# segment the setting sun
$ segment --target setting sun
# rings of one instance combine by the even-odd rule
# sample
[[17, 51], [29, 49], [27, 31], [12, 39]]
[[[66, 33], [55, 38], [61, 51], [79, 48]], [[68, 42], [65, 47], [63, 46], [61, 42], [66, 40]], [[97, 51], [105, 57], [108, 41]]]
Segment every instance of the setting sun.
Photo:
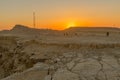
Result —
[[71, 23], [68, 23], [66, 28], [73, 27], [77, 26], [78, 25], [74, 22], [69, 22]]

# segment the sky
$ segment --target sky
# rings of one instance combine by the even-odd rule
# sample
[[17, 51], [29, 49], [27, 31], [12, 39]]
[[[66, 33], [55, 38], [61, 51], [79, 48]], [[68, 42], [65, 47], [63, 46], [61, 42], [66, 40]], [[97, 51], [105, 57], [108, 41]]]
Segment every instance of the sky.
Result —
[[62, 30], [60, 29], [70, 28], [68, 27], [73, 26], [92, 27], [110, 27], [114, 26], [116, 27], [120, 27], [120, 0], [0, 0], [0, 30], [3, 29], [11, 29], [14, 25], [18, 24], [25, 25], [31, 27], [33, 27], [33, 12], [35, 12], [36, 18], [36, 28], [40, 28], [55, 29]]

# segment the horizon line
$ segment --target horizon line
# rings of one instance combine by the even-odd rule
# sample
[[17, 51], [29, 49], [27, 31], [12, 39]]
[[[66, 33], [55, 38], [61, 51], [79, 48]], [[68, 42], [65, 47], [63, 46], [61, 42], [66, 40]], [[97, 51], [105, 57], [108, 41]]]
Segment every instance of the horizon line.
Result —
[[66, 28], [60, 30], [51, 28], [39, 28], [41, 27], [37, 28], [36, 27], [34, 28], [31, 26], [29, 26], [21, 24], [17, 24], [15, 25], [10, 29], [4, 29], [0, 30], [1, 31], [7, 30], [11, 30], [15, 27], [18, 26], [27, 27], [33, 29], [44, 29], [48, 30], [46, 29], [51, 30], [56, 30], [60, 31], [65, 30], [71, 28], [116, 28], [120, 29], [120, 27], [116, 26], [73, 26]]

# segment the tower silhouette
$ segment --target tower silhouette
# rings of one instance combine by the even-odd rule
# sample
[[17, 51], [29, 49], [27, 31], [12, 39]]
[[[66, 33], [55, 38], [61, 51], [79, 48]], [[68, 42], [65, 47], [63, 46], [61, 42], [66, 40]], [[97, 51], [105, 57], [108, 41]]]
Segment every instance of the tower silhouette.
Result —
[[36, 19], [35, 12], [33, 12], [33, 25], [34, 29], [36, 26]]

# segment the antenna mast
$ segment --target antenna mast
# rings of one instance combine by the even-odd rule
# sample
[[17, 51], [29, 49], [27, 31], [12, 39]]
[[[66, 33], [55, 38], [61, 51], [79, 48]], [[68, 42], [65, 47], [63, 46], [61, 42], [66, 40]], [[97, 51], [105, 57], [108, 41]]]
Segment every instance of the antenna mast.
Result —
[[33, 25], [34, 29], [36, 26], [36, 19], [35, 12], [33, 12]]

